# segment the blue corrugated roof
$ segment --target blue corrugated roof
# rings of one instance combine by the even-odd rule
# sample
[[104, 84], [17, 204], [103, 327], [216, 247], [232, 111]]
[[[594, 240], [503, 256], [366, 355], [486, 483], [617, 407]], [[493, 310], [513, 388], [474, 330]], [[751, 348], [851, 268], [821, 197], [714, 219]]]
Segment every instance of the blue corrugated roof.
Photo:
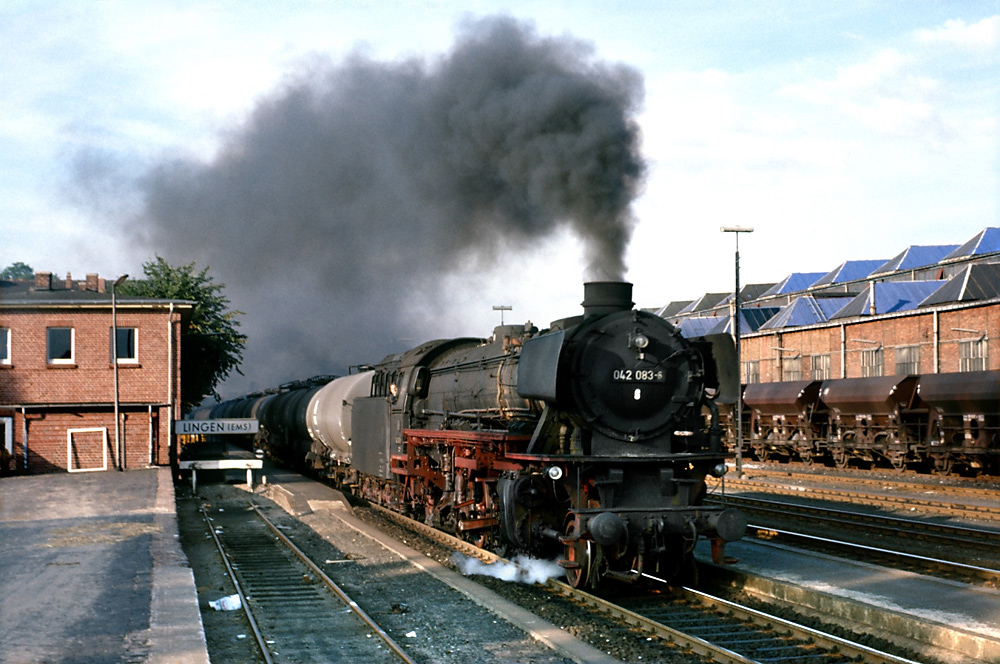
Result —
[[727, 316], [723, 317], [695, 317], [685, 318], [680, 321], [678, 327], [682, 336], [686, 338], [696, 337], [720, 333], [719, 331], [725, 327], [730, 318]]
[[[873, 283], [875, 303], [874, 314], [883, 314], [914, 309], [923, 301], [947, 282], [941, 281], [907, 281], [903, 282], [881, 282]], [[846, 305], [834, 314], [830, 319], [868, 315], [872, 314], [871, 307], [872, 288], [869, 288], [854, 298]]]
[[884, 258], [876, 260], [860, 260], [846, 261], [810, 286], [813, 287], [829, 285], [848, 282], [862, 279], [866, 277], [879, 267], [887, 262]]
[[914, 269], [933, 265], [939, 262], [946, 256], [958, 248], [958, 245], [933, 245], [923, 246], [911, 245], [901, 253], [872, 272], [872, 274], [879, 274], [896, 271]]
[[[741, 324], [740, 326], [741, 334], [748, 334], [762, 328], [767, 322], [782, 310], [778, 307], [749, 307], [740, 309], [741, 319]], [[725, 323], [721, 328], [717, 329], [712, 333], [725, 333], [732, 334], [732, 317], [730, 316], [725, 318]]]
[[944, 285], [920, 303], [920, 306], [928, 306], [953, 302], [984, 300], [1000, 297], [1000, 264], [971, 264], [953, 277]]
[[991, 253], [1000, 252], [1000, 227], [990, 227], [985, 229], [955, 250], [943, 258], [942, 262], [947, 260], [981, 255]]
[[673, 301], [656, 310], [655, 312], [659, 317], [667, 318], [679, 312], [688, 306], [692, 304], [692, 301]]
[[824, 320], [828, 320], [848, 303], [849, 300], [853, 299], [853, 296], [844, 296], [846, 297], [826, 298], [814, 298], [817, 304], [824, 316]]
[[760, 329], [777, 329], [788, 327], [808, 325], [823, 322], [829, 319], [831, 315], [843, 307], [853, 299], [852, 297], [834, 298], [815, 298], [811, 296], [803, 296], [796, 299], [764, 324]]
[[816, 272], [814, 273], [793, 273], [761, 295], [761, 297], [791, 293], [804, 290], [826, 274], [822, 272]]
[[677, 313], [682, 314], [711, 309], [725, 301], [728, 293], [707, 293]]

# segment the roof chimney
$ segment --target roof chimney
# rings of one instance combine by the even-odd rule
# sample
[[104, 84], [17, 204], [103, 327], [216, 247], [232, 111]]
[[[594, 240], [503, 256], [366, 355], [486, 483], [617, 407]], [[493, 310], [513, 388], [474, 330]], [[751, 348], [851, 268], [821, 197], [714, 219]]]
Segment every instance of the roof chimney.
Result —
[[35, 272], [35, 290], [51, 290], [52, 284], [52, 272]]
[[86, 276], [86, 291], [99, 292], [98, 274], [94, 273], [88, 273]]

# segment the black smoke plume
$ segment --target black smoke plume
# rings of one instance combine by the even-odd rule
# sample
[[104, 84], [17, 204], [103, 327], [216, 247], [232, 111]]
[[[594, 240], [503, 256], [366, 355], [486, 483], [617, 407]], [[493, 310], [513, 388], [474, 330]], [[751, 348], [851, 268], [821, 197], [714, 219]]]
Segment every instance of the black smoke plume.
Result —
[[242, 329], [250, 336], [243, 371], [259, 388], [292, 377], [340, 371], [348, 364], [373, 361], [426, 339], [417, 311], [431, 311], [451, 297], [439, 284], [458, 269], [509, 270], [512, 279], [530, 278], [514, 266], [517, 251], [567, 226], [586, 243], [589, 263], [573, 279], [615, 279], [624, 276], [623, 256], [633, 227], [630, 206], [644, 175], [635, 115], [643, 94], [641, 77], [631, 68], [594, 61], [591, 47], [572, 39], [539, 37], [531, 26], [507, 17], [466, 23], [450, 53], [435, 59], [379, 62], [357, 53], [339, 64], [315, 57], [256, 108], [246, 122], [225, 138], [211, 161], [175, 160], [152, 169], [143, 180], [144, 207], [137, 229], [154, 250], [169, 260], [210, 266], [237, 308], [247, 312]]

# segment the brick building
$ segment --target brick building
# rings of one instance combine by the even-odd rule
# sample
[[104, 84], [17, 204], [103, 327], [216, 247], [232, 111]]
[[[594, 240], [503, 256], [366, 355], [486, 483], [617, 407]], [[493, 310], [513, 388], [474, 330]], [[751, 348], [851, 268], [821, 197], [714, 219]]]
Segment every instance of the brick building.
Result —
[[54, 280], [51, 273], [39, 272], [33, 282], [0, 282], [0, 444], [3, 450], [3, 468], [30, 473], [135, 468], [172, 463], [176, 457], [171, 424], [180, 411], [180, 333], [194, 303], [187, 301], [124, 297], [112, 298], [109, 283], [92, 273], [82, 281]]
[[[850, 260], [826, 271], [791, 274], [778, 283], [748, 285], [740, 290], [742, 382], [751, 383], [991, 370], [1000, 368], [1000, 228], [987, 228], [960, 245], [910, 246], [889, 260]], [[689, 336], [733, 332], [733, 293], [707, 293], [696, 300], [670, 303], [657, 311]]]

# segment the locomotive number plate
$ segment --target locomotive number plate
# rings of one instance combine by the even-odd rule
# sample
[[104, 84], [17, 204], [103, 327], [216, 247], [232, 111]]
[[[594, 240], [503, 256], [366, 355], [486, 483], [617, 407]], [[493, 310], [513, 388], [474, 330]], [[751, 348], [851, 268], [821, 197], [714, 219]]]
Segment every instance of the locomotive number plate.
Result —
[[643, 383], [654, 382], [663, 382], [665, 379], [665, 372], [661, 369], [617, 369], [613, 371], [612, 378], [614, 382], [639, 382]]

